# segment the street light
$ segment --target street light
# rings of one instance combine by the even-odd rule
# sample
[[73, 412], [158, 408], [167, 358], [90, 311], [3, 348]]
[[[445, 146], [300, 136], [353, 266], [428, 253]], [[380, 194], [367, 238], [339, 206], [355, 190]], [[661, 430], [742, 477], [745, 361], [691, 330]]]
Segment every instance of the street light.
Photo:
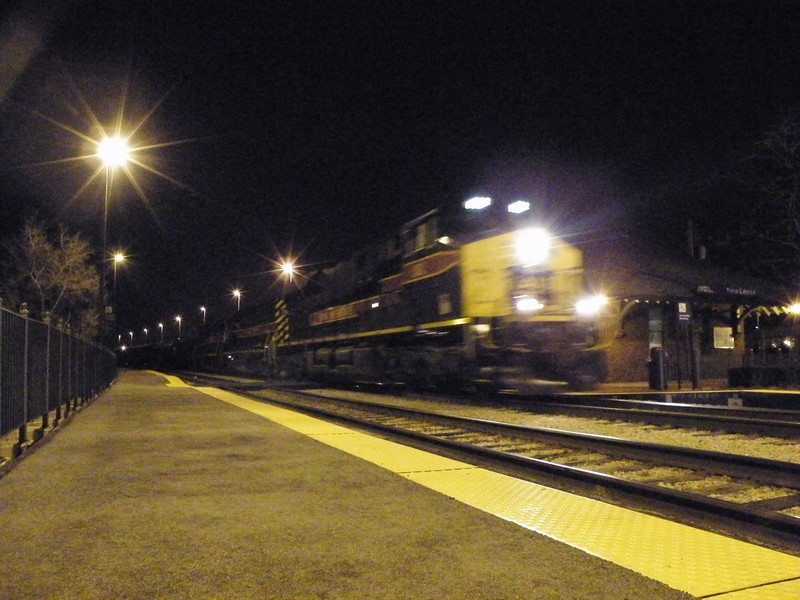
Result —
[[106, 274], [105, 258], [107, 250], [107, 231], [108, 211], [114, 172], [119, 167], [123, 167], [130, 157], [130, 150], [125, 139], [120, 137], [106, 137], [99, 142], [97, 148], [97, 155], [101, 160], [105, 168], [106, 182], [105, 187], [102, 238], [102, 254], [100, 292], [101, 310], [105, 312], [106, 308], [105, 290]]
[[294, 264], [291, 262], [284, 262], [281, 267], [282, 274], [286, 277], [288, 277], [288, 281], [291, 282], [293, 281], [293, 275], [295, 271]]
[[181, 334], [181, 329], [182, 317], [179, 315], [175, 317], [175, 321], [177, 322], [178, 328], [178, 340], [180, 340]]
[[115, 304], [116, 298], [117, 267], [125, 261], [126, 257], [123, 252], [118, 250], [113, 255], [113, 288], [112, 305]]
[[148, 328], [144, 327], [146, 328], [143, 328], [143, 332], [145, 337], [145, 344], [147, 344], [148, 338]]
[[163, 345], [163, 336], [164, 326], [163, 322], [159, 322], [158, 325], [160, 332], [160, 344]]
[[99, 142], [97, 155], [103, 162], [106, 167], [114, 168], [123, 166], [130, 159], [130, 149], [127, 143], [127, 140], [118, 136], [106, 137]]
[[132, 347], [133, 345], [134, 334], [133, 331], [131, 331], [129, 332], [130, 338], [130, 343]]
[[237, 313], [240, 309], [242, 292], [237, 288], [232, 291], [232, 296], [236, 299], [237, 303]]
[[200, 310], [202, 314], [202, 322], [204, 326], [206, 322], [206, 307], [201, 305]]

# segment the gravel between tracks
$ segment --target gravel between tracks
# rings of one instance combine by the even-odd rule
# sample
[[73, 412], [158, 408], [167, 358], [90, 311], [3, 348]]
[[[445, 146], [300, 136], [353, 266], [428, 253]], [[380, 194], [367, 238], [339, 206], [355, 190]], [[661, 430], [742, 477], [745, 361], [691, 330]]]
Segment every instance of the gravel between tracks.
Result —
[[534, 427], [543, 427], [612, 436], [626, 439], [674, 445], [791, 462], [800, 464], [800, 445], [796, 440], [745, 434], [729, 433], [700, 429], [675, 428], [667, 426], [639, 424], [569, 416], [536, 414], [498, 407], [470, 406], [438, 401], [411, 395], [393, 396], [355, 391], [326, 390], [305, 390], [330, 396], [383, 403], [424, 410], [440, 410], [454, 415], [501, 421]]

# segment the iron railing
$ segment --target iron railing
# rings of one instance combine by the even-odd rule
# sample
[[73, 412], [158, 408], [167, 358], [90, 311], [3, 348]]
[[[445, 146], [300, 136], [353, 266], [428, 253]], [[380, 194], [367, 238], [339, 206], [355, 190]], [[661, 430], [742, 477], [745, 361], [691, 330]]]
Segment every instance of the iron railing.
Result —
[[28, 317], [26, 309], [17, 314], [0, 306], [0, 438], [18, 429], [18, 441], [13, 447], [13, 455], [17, 456], [30, 441], [28, 431], [29, 425], [40, 419], [42, 425], [33, 431], [33, 441], [39, 438], [49, 427], [57, 425], [65, 417], [109, 386], [116, 376], [116, 358], [112, 352], [91, 342], [71, 334], [68, 329], [53, 326], [48, 320], [38, 321]]

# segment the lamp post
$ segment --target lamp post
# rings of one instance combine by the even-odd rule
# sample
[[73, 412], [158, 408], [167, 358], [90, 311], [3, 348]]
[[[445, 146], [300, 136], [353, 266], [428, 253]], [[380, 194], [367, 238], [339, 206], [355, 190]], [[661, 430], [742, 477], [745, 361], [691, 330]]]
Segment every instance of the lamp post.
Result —
[[240, 309], [242, 292], [238, 288], [233, 290], [232, 295], [236, 300], [237, 302], [237, 313]]
[[100, 289], [101, 311], [107, 312], [105, 293], [106, 273], [105, 258], [106, 260], [108, 211], [114, 172], [116, 168], [124, 166], [130, 155], [130, 150], [125, 139], [118, 137], [107, 137], [99, 142], [97, 149], [97, 155], [101, 160], [105, 168], [105, 186], [102, 237], [102, 252]]
[[148, 340], [148, 328], [144, 327], [146, 328], [143, 328], [143, 331], [145, 339], [145, 345], [147, 344]]
[[201, 311], [202, 315], [202, 322], [204, 326], [206, 322], [206, 308], [205, 306], [201, 306], [199, 310]]
[[175, 321], [177, 322], [178, 330], [178, 340], [180, 340], [181, 336], [181, 329], [182, 317], [179, 315], [175, 317]]
[[163, 345], [163, 336], [164, 326], [163, 322], [159, 322], [158, 325], [160, 332], [160, 344]]

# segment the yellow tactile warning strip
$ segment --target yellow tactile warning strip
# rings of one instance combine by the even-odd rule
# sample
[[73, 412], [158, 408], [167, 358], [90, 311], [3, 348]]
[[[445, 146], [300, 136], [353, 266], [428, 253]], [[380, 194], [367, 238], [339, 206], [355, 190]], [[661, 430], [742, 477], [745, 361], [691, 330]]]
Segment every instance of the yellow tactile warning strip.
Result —
[[510, 477], [375, 437], [285, 409], [255, 401], [216, 388], [196, 387], [198, 391], [256, 414], [387, 469], [404, 477], [469, 505], [558, 540], [700, 598], [727, 600], [797, 600], [800, 596], [800, 558], [662, 519]]
[[186, 383], [180, 378], [176, 376], [168, 375], [156, 372], [157, 371], [148, 371], [154, 374], [158, 374], [167, 379], [166, 387], [193, 387]]

